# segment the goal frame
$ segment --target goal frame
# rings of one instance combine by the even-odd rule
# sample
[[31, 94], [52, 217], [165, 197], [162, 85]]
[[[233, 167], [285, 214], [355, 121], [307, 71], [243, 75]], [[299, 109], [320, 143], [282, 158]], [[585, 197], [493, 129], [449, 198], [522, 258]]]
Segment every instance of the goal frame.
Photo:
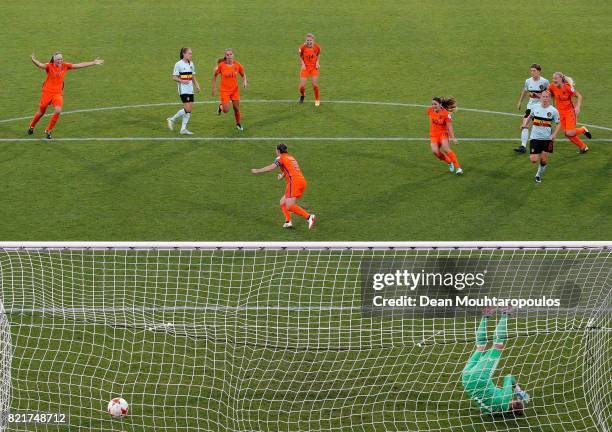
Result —
[[612, 249], [612, 240], [602, 241], [388, 241], [334, 241], [328, 242], [322, 241], [312, 242], [250, 241], [246, 242], [226, 241], [212, 242], [166, 241], [23, 241], [6, 241], [0, 242], [0, 249], [117, 249], [121, 250], [130, 249], [276, 249], [284, 249], [341, 250], [345, 249], [366, 250], [388, 249], [407, 250], [433, 249], [442, 250], [465, 249], [481, 249], [485, 250], [498, 249], [590, 249], [594, 248], [605, 249]]

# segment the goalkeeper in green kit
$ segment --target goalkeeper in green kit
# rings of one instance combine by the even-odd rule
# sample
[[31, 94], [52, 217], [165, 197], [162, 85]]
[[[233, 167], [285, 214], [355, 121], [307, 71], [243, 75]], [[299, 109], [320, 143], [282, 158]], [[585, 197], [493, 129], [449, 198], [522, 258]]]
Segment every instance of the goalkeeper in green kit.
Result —
[[507, 324], [509, 308], [501, 310], [502, 314], [499, 320], [494, 333], [493, 345], [492, 349], [487, 349], [487, 322], [496, 308], [486, 308], [476, 332], [476, 350], [471, 356], [462, 373], [462, 382], [466, 393], [476, 404], [483, 413], [492, 414], [512, 414], [516, 416], [523, 415], [525, 402], [529, 401], [529, 395], [519, 387], [516, 378], [512, 375], [505, 375], [502, 388], [497, 387], [493, 382], [492, 377], [496, 370], [502, 354], [507, 337]]

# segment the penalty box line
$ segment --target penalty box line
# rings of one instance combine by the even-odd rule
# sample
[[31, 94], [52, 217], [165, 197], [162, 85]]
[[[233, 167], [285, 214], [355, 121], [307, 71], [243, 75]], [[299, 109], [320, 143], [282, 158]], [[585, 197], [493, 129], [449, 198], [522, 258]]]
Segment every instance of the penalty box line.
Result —
[[[62, 115], [104, 111], [143, 108], [173, 106], [180, 104], [177, 102], [162, 102], [160, 103], [153, 103], [129, 105], [114, 106], [72, 110], [73, 111], [64, 111]], [[414, 103], [375, 101], [339, 100], [323, 100], [323, 104], [346, 104], [363, 105], [384, 106], [418, 108], [426, 108], [430, 106], [422, 104]], [[501, 111], [473, 108], [461, 107], [462, 111], [488, 114], [515, 117], [522, 117], [523, 114], [505, 112]], [[269, 100], [263, 99], [247, 99], [240, 101], [244, 103], [265, 103], [263, 104], [276, 103], [295, 104], [296, 100], [278, 99]], [[0, 119], [0, 123], [6, 123], [25, 120], [29, 120], [33, 115], [6, 119]], [[579, 124], [589, 127], [603, 130], [612, 131], [612, 128], [603, 126], [579, 122]], [[197, 101], [193, 104], [218, 104], [217, 100], [206, 100], [204, 101]]]

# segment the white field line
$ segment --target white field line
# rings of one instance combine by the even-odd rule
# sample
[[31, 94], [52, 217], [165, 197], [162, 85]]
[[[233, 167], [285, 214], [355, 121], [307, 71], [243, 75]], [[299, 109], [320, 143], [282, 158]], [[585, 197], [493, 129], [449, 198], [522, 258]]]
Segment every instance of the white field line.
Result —
[[[429, 142], [429, 138], [423, 137], [319, 137], [196, 137], [191, 136], [187, 137], [109, 137], [55, 138], [51, 141], [44, 138], [0, 138], [0, 142], [81, 142], [85, 141], [106, 142], [139, 141], [220, 141], [286, 141], [392, 141], [407, 142], [412, 141]], [[519, 142], [520, 138], [502, 138], [496, 137], [492, 138], [478, 137], [472, 138], [460, 138], [457, 140], [468, 142]], [[593, 139], [589, 142], [612, 142], [612, 138], [607, 139]], [[560, 139], [559, 141], [569, 141], [566, 139]]]
[[[143, 108], [180, 105], [180, 102], [166, 102], [164, 103], [157, 103], [129, 105], [81, 109], [63, 112], [62, 115], [73, 114], [126, 109]], [[347, 104], [364, 105], [387, 106], [422, 108], [426, 108], [430, 106], [428, 105], [410, 103], [392, 102], [366, 101], [334, 100], [327, 101], [323, 100], [322, 104]], [[464, 111], [516, 117], [522, 117], [523, 114], [472, 108], [467, 108], [459, 107], [460, 111]], [[255, 100], [242, 100], [243, 103], [291, 103], [296, 104], [296, 100], [267, 100], [257, 99]], [[32, 115], [20, 117], [0, 120], [0, 123], [7, 123], [31, 119]], [[610, 131], [612, 131], [612, 128], [608, 127], [584, 123], [580, 123], [592, 128]], [[209, 101], [200, 101], [194, 103], [196, 104], [216, 104], [219, 102], [211, 100]]]

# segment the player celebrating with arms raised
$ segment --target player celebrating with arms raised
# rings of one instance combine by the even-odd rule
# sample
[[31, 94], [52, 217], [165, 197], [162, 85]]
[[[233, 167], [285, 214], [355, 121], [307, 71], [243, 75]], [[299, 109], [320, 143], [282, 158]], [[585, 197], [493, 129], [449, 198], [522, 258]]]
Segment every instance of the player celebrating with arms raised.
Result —
[[320, 103], [318, 79], [319, 71], [320, 45], [314, 42], [314, 36], [312, 33], [308, 33], [304, 44], [299, 47], [298, 52], [300, 59], [301, 66], [300, 75], [300, 83], [299, 87], [300, 95], [299, 103], [303, 103], [305, 96], [305, 86], [309, 76], [310, 76], [315, 98], [315, 106], [319, 107]]
[[309, 214], [302, 208], [296, 204], [297, 199], [300, 199], [306, 188], [307, 184], [298, 163], [294, 157], [288, 154], [286, 144], [282, 143], [277, 146], [276, 151], [277, 157], [273, 163], [265, 167], [251, 170], [252, 174], [257, 174], [272, 171], [279, 167], [281, 172], [278, 176], [279, 180], [284, 178], [286, 182], [286, 188], [285, 193], [280, 200], [280, 206], [285, 218], [285, 222], [282, 228], [292, 228], [291, 213], [294, 213], [305, 218], [308, 222], [308, 228], [311, 229], [314, 225], [316, 217], [314, 214]]
[[51, 133], [62, 111], [63, 101], [64, 77], [67, 71], [73, 69], [78, 69], [103, 64], [104, 60], [97, 58], [90, 62], [85, 62], [73, 64], [63, 62], [63, 56], [60, 52], [56, 52], [52, 57], [48, 63], [44, 64], [38, 61], [33, 53], [31, 59], [32, 63], [39, 68], [45, 70], [47, 74], [47, 78], [43, 84], [42, 93], [39, 104], [39, 109], [34, 116], [27, 131], [28, 135], [32, 135], [35, 127], [37, 123], [44, 114], [48, 106], [52, 104], [54, 107], [54, 113], [49, 122], [47, 127], [44, 132], [47, 139], [52, 139]]
[[[530, 147], [530, 159], [533, 164], [539, 162], [539, 166], [535, 178], [536, 183], [541, 183], [541, 178], [546, 168], [548, 159], [548, 154], [553, 152], [554, 141], [561, 127], [560, 120], [560, 116], [558, 110], [550, 104], [551, 96], [549, 91], [543, 91], [540, 96], [540, 104], [535, 105], [532, 109], [530, 115], [530, 120], [532, 124]], [[556, 123], [557, 125], [553, 133], [552, 129], [552, 123]]]
[[240, 96], [237, 75], [241, 74], [243, 86], [246, 90], [247, 84], [247, 78], [243, 67], [238, 61], [234, 60], [233, 49], [229, 48], [224, 51], [224, 57], [218, 61], [218, 65], [215, 69], [212, 80], [212, 96], [215, 97], [216, 80], [218, 75], [221, 75], [220, 86], [220, 103], [217, 110], [218, 115], [229, 112], [230, 105], [230, 101], [232, 102], [237, 129], [243, 131], [244, 129], [241, 124], [241, 116], [239, 107]]
[[[549, 88], [551, 95], [555, 99], [556, 107], [559, 112], [561, 126], [563, 129], [566, 137], [579, 148], [579, 153], [583, 154], [587, 153], [589, 149], [579, 137], [578, 135], [583, 134], [589, 139], [593, 136], [586, 127], [576, 128], [577, 116], [580, 112], [583, 98], [581, 94], [574, 89], [574, 82], [572, 78], [567, 76], [560, 72], [553, 73], [553, 84]], [[571, 98], [575, 96], [577, 100], [575, 106]]]
[[430, 132], [431, 150], [436, 157], [449, 165], [449, 170], [459, 175], [464, 174], [455, 153], [450, 149], [449, 138], [453, 140], [456, 145], [458, 141], [455, 136], [452, 122], [451, 113], [455, 111], [456, 107], [456, 100], [452, 97], [449, 98], [435, 97], [432, 100], [432, 106], [427, 110], [430, 121]]
[[[490, 414], [501, 414], [508, 413], [520, 417], [524, 412], [524, 403], [529, 401], [529, 395], [520, 388], [515, 377], [511, 375], [504, 376], [503, 387], [499, 388], [494, 384], [492, 377], [498, 366], [507, 337], [507, 331], [508, 309], [502, 311], [502, 315], [496, 327], [494, 334], [493, 345], [492, 349], [487, 349], [487, 322], [495, 308], [488, 308], [484, 312], [476, 332], [476, 350], [471, 356], [462, 373], [462, 383], [468, 396], [472, 399], [483, 413]], [[512, 399], [515, 393], [518, 400]]]
[[549, 87], [549, 81], [541, 76], [541, 65], [533, 63], [530, 67], [531, 78], [526, 80], [518, 102], [517, 107], [520, 111], [524, 97], [529, 93], [529, 99], [521, 127], [521, 145], [514, 150], [519, 153], [526, 153], [526, 146], [529, 136], [529, 127], [528, 125], [531, 111], [535, 105], [540, 103], [540, 94]]
[[192, 52], [191, 48], [185, 47], [180, 49], [180, 60], [175, 64], [172, 76], [172, 79], [177, 82], [177, 87], [180, 98], [184, 105], [182, 109], [178, 111], [175, 115], [167, 119], [168, 129], [173, 130], [174, 122], [182, 117], [182, 122], [180, 134], [185, 135], [194, 135], [186, 127], [191, 115], [194, 99], [194, 84], [198, 94], [201, 90], [200, 86], [197, 81], [196, 76], [195, 66], [192, 60]]

